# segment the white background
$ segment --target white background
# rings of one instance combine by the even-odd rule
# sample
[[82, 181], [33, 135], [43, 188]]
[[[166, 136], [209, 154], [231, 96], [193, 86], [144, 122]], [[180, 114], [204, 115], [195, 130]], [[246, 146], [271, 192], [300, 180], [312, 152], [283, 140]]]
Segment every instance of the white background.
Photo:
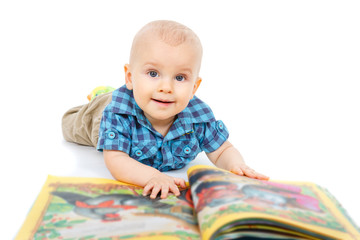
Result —
[[[355, 1], [214, 1], [71, 1], [0, 1], [0, 43], [1, 115], [0, 119], [1, 149], [1, 224], [1, 239], [10, 239], [15, 236], [48, 175], [101, 177], [112, 178], [102, 163], [102, 155], [91, 148], [68, 143], [63, 140], [61, 132], [61, 116], [70, 107], [86, 103], [86, 96], [94, 88], [101, 85], [120, 86], [124, 83], [123, 65], [128, 61], [129, 51], [134, 34], [147, 22], [159, 19], [176, 20], [192, 28], [203, 42], [204, 52], [201, 74], [203, 81], [197, 95], [211, 106], [217, 118], [223, 120], [230, 131], [230, 140], [239, 149], [250, 166], [274, 179], [283, 180], [315, 182], [329, 189], [345, 207], [356, 222], [360, 224], [359, 186], [360, 136], [360, 13], [360, 3]], [[203, 154], [191, 164], [207, 162]], [[184, 175], [185, 170], [172, 174]]]

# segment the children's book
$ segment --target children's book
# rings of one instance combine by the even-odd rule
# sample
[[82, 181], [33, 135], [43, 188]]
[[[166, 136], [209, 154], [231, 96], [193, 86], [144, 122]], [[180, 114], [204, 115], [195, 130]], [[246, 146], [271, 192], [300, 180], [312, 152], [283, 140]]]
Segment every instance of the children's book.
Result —
[[108, 179], [61, 177], [49, 176], [18, 234], [15, 238], [21, 240], [33, 239], [37, 240], [54, 239], [70, 240], [75, 239], [97, 239], [101, 240], [136, 239], [170, 240], [175, 239], [276, 239], [280, 240], [291, 239], [360, 239], [359, 229], [334, 197], [324, 188], [312, 183], [294, 182], [263, 181], [235, 175], [229, 172], [209, 166], [195, 166], [188, 169], [189, 187], [181, 190], [181, 195], [177, 197], [170, 195], [165, 199], [152, 199], [142, 196], [143, 188]]

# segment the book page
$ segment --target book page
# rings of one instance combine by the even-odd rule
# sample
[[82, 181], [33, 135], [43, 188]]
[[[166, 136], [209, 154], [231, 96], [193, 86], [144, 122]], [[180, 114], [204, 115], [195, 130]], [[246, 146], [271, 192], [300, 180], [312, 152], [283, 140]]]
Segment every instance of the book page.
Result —
[[360, 239], [360, 234], [339, 206], [323, 189], [312, 183], [288, 183], [269, 181], [263, 181], [240, 176], [231, 173], [217, 168], [206, 166], [194, 166], [188, 170], [188, 174], [192, 193], [192, 197], [197, 214], [201, 233], [204, 239], [210, 239], [223, 231], [228, 233], [242, 229], [246, 226], [253, 229], [282, 232], [312, 239]]
[[195, 239], [200, 239], [197, 221], [193, 214], [193, 208], [189, 189], [181, 190], [181, 196], [177, 197], [170, 195], [165, 199], [152, 199], [142, 196], [143, 188], [132, 185], [125, 184], [112, 180], [92, 178], [80, 178], [58, 177], [49, 176], [33, 207], [18, 234], [16, 238], [20, 240], [29, 239], [111, 239], [115, 238], [128, 239], [182, 239], [186, 238]]

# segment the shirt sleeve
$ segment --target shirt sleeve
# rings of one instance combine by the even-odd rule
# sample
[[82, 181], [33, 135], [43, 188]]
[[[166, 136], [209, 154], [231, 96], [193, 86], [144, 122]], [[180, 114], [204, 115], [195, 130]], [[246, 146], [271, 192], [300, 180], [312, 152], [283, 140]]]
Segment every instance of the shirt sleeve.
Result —
[[99, 138], [97, 148], [98, 151], [109, 150], [118, 150], [124, 152], [128, 154], [130, 153], [131, 140], [130, 127], [129, 121], [126, 116], [125, 116], [108, 111], [105, 110], [103, 113], [102, 118], [100, 125], [99, 132]]
[[212, 152], [216, 150], [228, 139], [229, 135], [229, 133], [224, 123], [220, 120], [216, 121], [215, 121], [204, 123], [203, 124], [203, 128], [202, 137], [200, 140], [200, 145], [201, 149], [207, 153]]

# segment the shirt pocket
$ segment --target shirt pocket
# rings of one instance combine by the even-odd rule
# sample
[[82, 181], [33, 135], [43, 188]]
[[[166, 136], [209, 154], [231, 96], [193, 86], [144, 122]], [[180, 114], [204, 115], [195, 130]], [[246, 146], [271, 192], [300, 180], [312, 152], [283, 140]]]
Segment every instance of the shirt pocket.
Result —
[[195, 139], [187, 139], [185, 140], [178, 140], [173, 142], [171, 149], [173, 155], [178, 157], [183, 158], [187, 160], [186, 162], [188, 162], [194, 159], [201, 151], [201, 149], [197, 140]]
[[[147, 159], [152, 160], [155, 158], [158, 150], [156, 146], [156, 143], [152, 142], [149, 142], [143, 141], [141, 142], [132, 142], [131, 150], [130, 153], [130, 157], [134, 158], [136, 160], [143, 162], [147, 160]], [[148, 163], [145, 164], [149, 165]]]

